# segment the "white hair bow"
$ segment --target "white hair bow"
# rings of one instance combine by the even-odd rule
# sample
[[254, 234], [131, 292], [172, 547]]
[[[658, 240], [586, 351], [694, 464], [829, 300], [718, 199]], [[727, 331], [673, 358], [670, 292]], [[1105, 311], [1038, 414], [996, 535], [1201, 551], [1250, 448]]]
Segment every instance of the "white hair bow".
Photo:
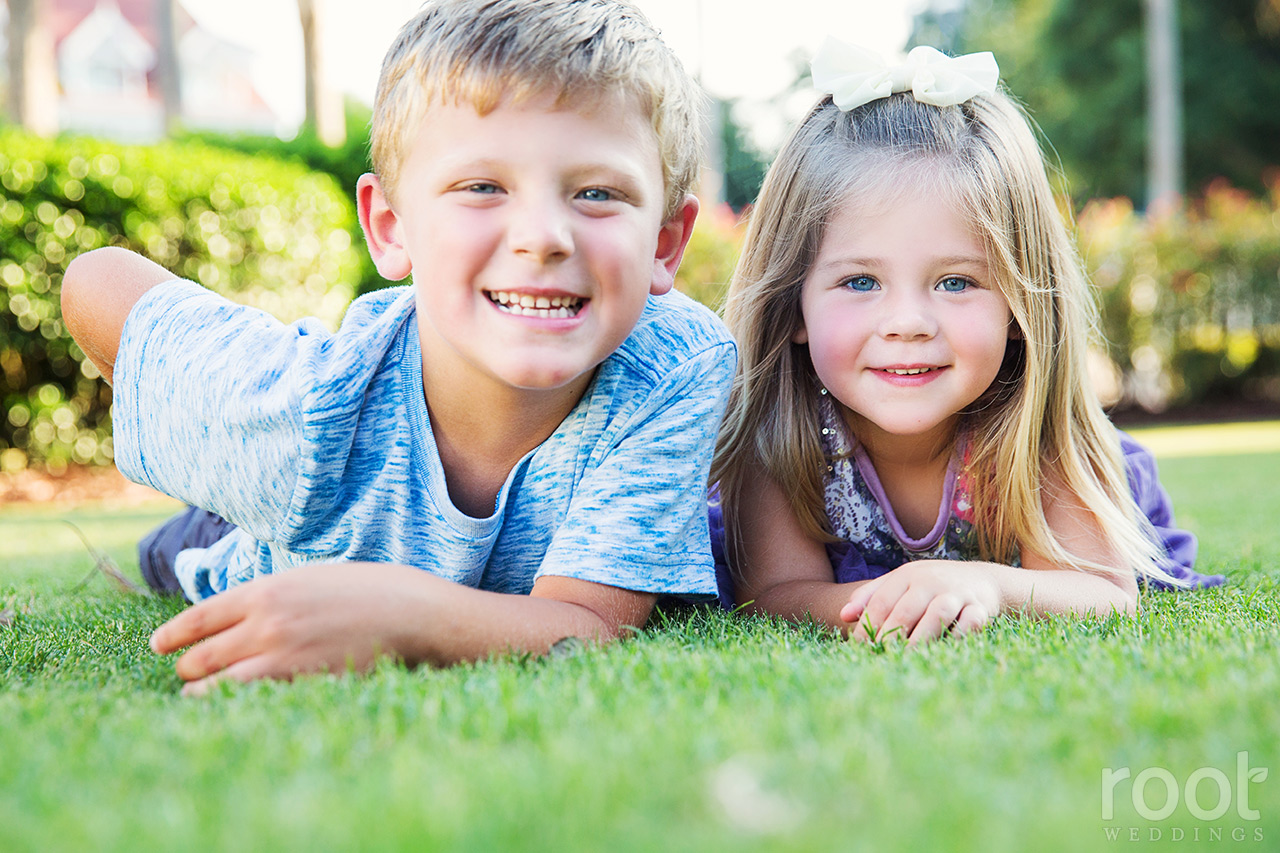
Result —
[[930, 47], [920, 46], [912, 48], [904, 64], [892, 66], [870, 51], [828, 36], [811, 62], [813, 84], [818, 90], [831, 94], [834, 102], [841, 109], [847, 111], [877, 99], [889, 97], [893, 93], [911, 91], [916, 101], [935, 106], [949, 106], [963, 103], [978, 94], [993, 94], [999, 79], [999, 69], [992, 53], [986, 52], [964, 55], [952, 58]]

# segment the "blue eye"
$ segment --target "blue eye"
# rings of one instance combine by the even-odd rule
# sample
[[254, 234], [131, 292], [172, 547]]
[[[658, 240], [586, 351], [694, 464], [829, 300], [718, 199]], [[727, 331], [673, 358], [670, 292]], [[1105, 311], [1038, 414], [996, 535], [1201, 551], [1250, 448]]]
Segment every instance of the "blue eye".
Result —
[[943, 279], [936, 285], [936, 289], [946, 292], [957, 293], [962, 292], [967, 289], [974, 286], [973, 282], [965, 278], [955, 276], [951, 276]]
[[600, 188], [588, 188], [579, 192], [578, 196], [586, 200], [603, 202], [612, 200], [614, 197], [610, 191]]
[[856, 275], [845, 280], [841, 283], [846, 288], [855, 292], [870, 292], [879, 289], [880, 285], [874, 278], [864, 275]]
[[467, 192], [482, 194], [494, 194], [500, 191], [496, 184], [485, 182], [478, 182], [465, 186]]

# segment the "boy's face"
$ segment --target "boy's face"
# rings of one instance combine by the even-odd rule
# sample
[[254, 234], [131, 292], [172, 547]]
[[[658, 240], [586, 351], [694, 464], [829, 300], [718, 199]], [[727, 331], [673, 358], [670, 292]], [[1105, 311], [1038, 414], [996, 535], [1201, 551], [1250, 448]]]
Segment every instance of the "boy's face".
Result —
[[493, 383], [520, 389], [585, 388], [595, 367], [617, 348], [634, 328], [649, 295], [668, 292], [698, 209], [692, 196], [670, 221], [663, 222], [664, 182], [655, 133], [639, 109], [621, 99], [559, 109], [549, 95], [518, 104], [504, 103], [483, 117], [469, 104], [435, 105], [426, 112], [417, 138], [407, 151], [393, 206], [372, 175], [361, 179], [358, 196], [362, 223], [380, 273], [394, 280], [413, 272], [425, 369], [453, 383]]

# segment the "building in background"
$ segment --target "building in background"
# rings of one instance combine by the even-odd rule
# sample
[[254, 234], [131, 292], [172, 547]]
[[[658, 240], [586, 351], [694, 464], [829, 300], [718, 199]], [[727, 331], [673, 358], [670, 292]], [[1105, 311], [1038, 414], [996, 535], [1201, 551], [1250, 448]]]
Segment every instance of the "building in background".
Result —
[[[165, 135], [165, 112], [158, 71], [162, 46], [156, 18], [156, 0], [41, 0], [38, 20], [52, 41], [54, 70], [57, 82], [57, 129], [85, 133], [133, 142], [155, 141]], [[180, 123], [187, 128], [265, 134], [287, 131], [253, 85], [249, 72], [254, 58], [248, 50], [217, 37], [199, 27], [178, 2], [175, 9], [175, 44], [181, 83]], [[7, 8], [0, 7], [5, 19], [0, 48], [7, 56]]]

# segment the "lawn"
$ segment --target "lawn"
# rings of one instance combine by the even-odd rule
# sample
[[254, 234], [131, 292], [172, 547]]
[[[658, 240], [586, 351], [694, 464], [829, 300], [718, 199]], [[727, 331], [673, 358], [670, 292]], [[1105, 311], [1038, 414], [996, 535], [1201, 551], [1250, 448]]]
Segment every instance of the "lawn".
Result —
[[1201, 537], [1201, 568], [1230, 576], [1227, 588], [1186, 595], [1148, 593], [1140, 616], [1086, 621], [1000, 622], [984, 633], [911, 652], [844, 643], [810, 630], [698, 610], [660, 616], [639, 639], [604, 649], [572, 649], [546, 660], [506, 659], [441, 671], [385, 665], [367, 677], [322, 676], [222, 689], [203, 699], [182, 699], [170, 662], [147, 651], [147, 635], [178, 605], [119, 592], [100, 574], [65, 518], [136, 577], [132, 543], [171, 507], [0, 507], [0, 639], [0, 850], [446, 849], [451, 850], [1110, 850], [1119, 847], [1273, 849], [1280, 843], [1280, 602], [1280, 424], [1149, 432], [1182, 522]]

